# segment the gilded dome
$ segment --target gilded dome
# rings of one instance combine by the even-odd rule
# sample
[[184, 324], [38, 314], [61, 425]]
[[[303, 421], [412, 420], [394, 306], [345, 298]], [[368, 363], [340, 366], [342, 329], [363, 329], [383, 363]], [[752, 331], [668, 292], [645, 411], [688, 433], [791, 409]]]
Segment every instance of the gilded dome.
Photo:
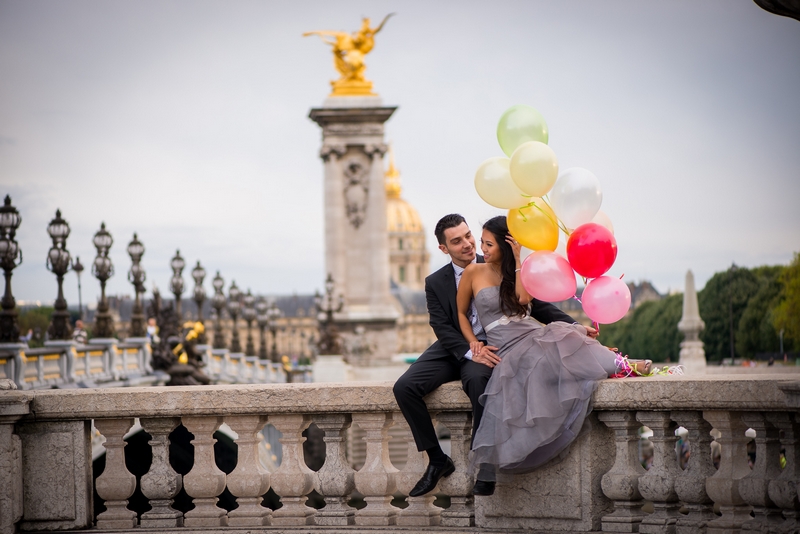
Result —
[[393, 151], [390, 146], [389, 159], [389, 166], [385, 174], [385, 183], [387, 198], [387, 213], [388, 233], [424, 232], [423, 227], [418, 213], [411, 205], [401, 198], [400, 174], [395, 165]]

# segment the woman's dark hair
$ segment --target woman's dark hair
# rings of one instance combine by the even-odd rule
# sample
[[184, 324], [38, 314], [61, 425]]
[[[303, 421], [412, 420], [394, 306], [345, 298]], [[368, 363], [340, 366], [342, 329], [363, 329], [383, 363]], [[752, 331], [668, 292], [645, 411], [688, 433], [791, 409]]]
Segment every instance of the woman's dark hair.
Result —
[[506, 217], [504, 216], [496, 216], [489, 220], [483, 225], [483, 229], [492, 233], [501, 251], [502, 257], [500, 266], [501, 270], [502, 278], [499, 291], [501, 309], [506, 315], [511, 316], [525, 314], [527, 310], [526, 306], [521, 305], [516, 294], [516, 265], [512, 249], [506, 238], [509, 234]]

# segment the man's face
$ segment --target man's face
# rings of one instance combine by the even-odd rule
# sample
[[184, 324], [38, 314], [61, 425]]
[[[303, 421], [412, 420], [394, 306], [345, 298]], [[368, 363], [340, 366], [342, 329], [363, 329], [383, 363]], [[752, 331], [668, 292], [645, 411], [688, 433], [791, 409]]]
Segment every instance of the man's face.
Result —
[[462, 222], [460, 225], [446, 229], [444, 232], [445, 243], [439, 245], [440, 250], [450, 255], [453, 260], [458, 263], [469, 263], [473, 261], [476, 255], [475, 239], [466, 223]]

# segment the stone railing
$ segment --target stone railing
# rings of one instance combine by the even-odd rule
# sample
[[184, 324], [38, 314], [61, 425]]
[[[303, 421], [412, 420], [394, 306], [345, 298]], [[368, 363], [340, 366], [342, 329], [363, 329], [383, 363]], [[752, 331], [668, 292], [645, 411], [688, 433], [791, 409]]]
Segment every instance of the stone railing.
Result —
[[[445, 384], [427, 399], [437, 423], [450, 431], [450, 452], [458, 470], [439, 484], [440, 509], [431, 495], [414, 498], [406, 496], [424, 470], [426, 458], [411, 445], [404, 461], [390, 463], [389, 426], [401, 428], [401, 445], [410, 442], [410, 433], [394, 401], [390, 383], [336, 383], [14, 391], [0, 393], [0, 481], [0, 516], [0, 532], [86, 529], [135, 531], [144, 528], [176, 530], [241, 528], [345, 531], [380, 527], [391, 530], [492, 530], [652, 532], [798, 532], [800, 515], [797, 483], [800, 478], [800, 383], [773, 376], [701, 378], [665, 377], [603, 381], [594, 396], [594, 411], [565, 459], [525, 475], [501, 475], [494, 496], [473, 498], [467, 465], [471, 426], [469, 404], [458, 383]], [[133, 475], [126, 466], [126, 435], [137, 419], [149, 436], [152, 460], [146, 473]], [[170, 435], [181, 424], [193, 437], [191, 463], [181, 476], [170, 462]], [[324, 459], [318, 471], [312, 471], [304, 460], [302, 433], [312, 422], [323, 436]], [[281, 433], [281, 461], [270, 472], [259, 459], [262, 443], [259, 433], [268, 424]], [[214, 434], [224, 424], [233, 432], [238, 452], [229, 472], [219, 469]], [[344, 446], [351, 427], [360, 427], [366, 443], [364, 464], [354, 471]], [[92, 423], [105, 438], [105, 465], [100, 475], [93, 474], [90, 448]], [[652, 430], [652, 466], [646, 471], [639, 461], [640, 427]], [[676, 456], [676, 428], [685, 428], [691, 456], [683, 469]], [[755, 463], [748, 468], [747, 428], [755, 430]], [[136, 490], [149, 504], [138, 514], [128, 504]], [[181, 510], [174, 500], [182, 488], [195, 506]], [[226, 488], [238, 505], [224, 508], [217, 501]], [[269, 508], [261, 504], [270, 488], [281, 502]], [[93, 508], [93, 491], [104, 501], [105, 510], [97, 514]], [[711, 448], [719, 449], [718, 468], [712, 463]], [[307, 504], [316, 491], [318, 508]]]

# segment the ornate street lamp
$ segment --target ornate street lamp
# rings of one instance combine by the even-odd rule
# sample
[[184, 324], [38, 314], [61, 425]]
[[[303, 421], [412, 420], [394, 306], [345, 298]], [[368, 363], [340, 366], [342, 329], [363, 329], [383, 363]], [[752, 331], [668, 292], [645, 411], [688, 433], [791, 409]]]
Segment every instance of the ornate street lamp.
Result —
[[136, 233], [134, 233], [132, 241], [128, 244], [127, 251], [132, 261], [132, 266], [128, 273], [128, 281], [133, 284], [135, 292], [135, 299], [131, 317], [131, 337], [145, 337], [147, 333], [141, 295], [145, 292], [144, 283], [146, 279], [146, 273], [140, 262], [145, 250], [143, 244], [139, 241]]
[[114, 274], [114, 270], [112, 262], [108, 255], [110, 248], [113, 243], [113, 239], [111, 235], [105, 228], [105, 224], [101, 222], [101, 229], [93, 236], [93, 243], [97, 250], [97, 255], [93, 263], [92, 270], [93, 275], [100, 281], [101, 287], [101, 296], [95, 316], [94, 331], [95, 338], [110, 338], [114, 337], [115, 331], [113, 321], [109, 311], [109, 307], [105, 292], [106, 281]]
[[1, 304], [3, 308], [0, 312], [0, 342], [19, 343], [19, 326], [15, 309], [16, 303], [11, 290], [11, 282], [12, 270], [22, 263], [22, 253], [15, 239], [15, 234], [21, 223], [21, 217], [16, 209], [11, 204], [10, 196], [6, 195], [4, 204], [0, 209], [0, 266], [4, 270], [5, 284], [5, 289]]
[[268, 308], [268, 304], [265, 298], [262, 295], [256, 302], [255, 307], [257, 314], [256, 318], [260, 333], [260, 343], [258, 356], [262, 360], [268, 360], [268, 353], [266, 343], [266, 328], [269, 323]]
[[184, 285], [182, 277], [182, 271], [185, 266], [185, 261], [180, 255], [179, 250], [176, 250], [176, 255], [172, 258], [170, 263], [173, 273], [171, 280], [170, 287], [172, 292], [175, 297], [175, 310], [179, 323], [179, 327], [182, 326], [182, 316], [181, 295], [184, 290]]
[[[193, 296], [197, 307], [197, 321], [203, 323], [202, 307], [206, 297], [206, 293], [203, 287], [203, 282], [206, 275], [206, 271], [201, 265], [199, 259], [196, 264], [191, 273], [195, 283], [194, 292]], [[198, 344], [205, 344], [207, 343], [205, 332], [204, 332], [198, 336]]]
[[271, 359], [273, 363], [280, 363], [277, 347], [277, 320], [283, 315], [281, 311], [278, 307], [276, 301], [272, 299], [267, 314], [269, 324], [269, 328], [271, 336]]
[[81, 273], [84, 271], [84, 267], [77, 256], [73, 265], [72, 270], [76, 273], [77, 277], [78, 285], [79, 311], [79, 319], [83, 320], [82, 298], [81, 293]]
[[229, 290], [228, 296], [229, 296], [227, 307], [232, 320], [232, 329], [231, 352], [238, 353], [242, 352], [237, 324], [237, 320], [241, 307], [241, 292], [233, 280]]
[[245, 354], [248, 356], [255, 356], [255, 351], [254, 342], [252, 334], [252, 322], [256, 319], [255, 298], [249, 288], [243, 299], [243, 306], [242, 316], [247, 324], [247, 341]]
[[213, 348], [218, 349], [224, 349], [226, 345], [222, 327], [223, 311], [226, 305], [226, 299], [223, 292], [224, 280], [220, 275], [218, 270], [212, 282], [215, 292], [212, 298], [212, 305], [216, 312], [215, 329], [213, 344]]
[[342, 311], [344, 304], [343, 296], [339, 294], [338, 299], [334, 299], [334, 293], [335, 285], [331, 274], [329, 273], [326, 279], [325, 288], [325, 296], [315, 293], [315, 305], [317, 312], [325, 315], [324, 321], [320, 323], [319, 332], [319, 339], [318, 343], [319, 353], [324, 355], [331, 354], [341, 354], [342, 350], [337, 328], [334, 323], [333, 314]]
[[71, 258], [66, 246], [66, 240], [70, 233], [70, 228], [68, 224], [61, 216], [60, 210], [56, 210], [56, 217], [48, 224], [47, 231], [52, 240], [53, 244], [48, 253], [46, 267], [57, 276], [58, 288], [58, 295], [55, 303], [51, 321], [48, 331], [48, 335], [51, 340], [70, 340], [72, 335], [72, 328], [70, 324], [66, 301], [63, 295], [63, 277], [70, 268]]

